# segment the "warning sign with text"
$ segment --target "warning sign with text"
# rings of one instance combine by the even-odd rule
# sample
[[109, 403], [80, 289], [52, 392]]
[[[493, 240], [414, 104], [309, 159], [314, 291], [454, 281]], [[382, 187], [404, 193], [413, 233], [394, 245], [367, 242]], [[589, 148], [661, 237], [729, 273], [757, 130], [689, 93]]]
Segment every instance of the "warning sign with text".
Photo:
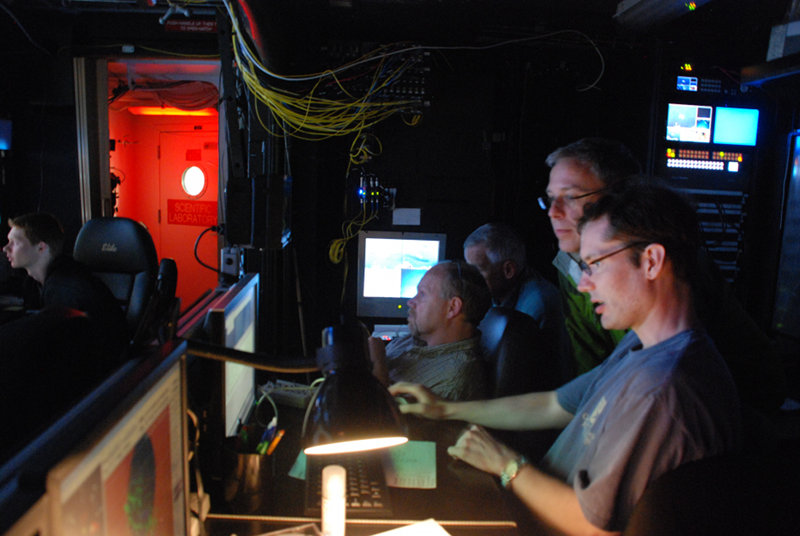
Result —
[[187, 225], [208, 227], [217, 225], [217, 202], [173, 199], [168, 199], [168, 219], [166, 223], [180, 225]]

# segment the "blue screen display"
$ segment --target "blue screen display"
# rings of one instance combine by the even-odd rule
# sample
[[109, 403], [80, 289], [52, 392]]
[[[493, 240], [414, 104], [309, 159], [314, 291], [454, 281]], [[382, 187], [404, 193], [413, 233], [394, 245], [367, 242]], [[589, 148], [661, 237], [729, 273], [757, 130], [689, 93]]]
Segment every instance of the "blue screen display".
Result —
[[750, 146], [755, 146], [757, 137], [759, 110], [747, 108], [721, 107], [716, 107], [716, 118], [713, 131], [713, 142], [716, 144], [724, 144]]
[[11, 145], [12, 124], [10, 120], [6, 120], [0, 119], [0, 150], [10, 150]]

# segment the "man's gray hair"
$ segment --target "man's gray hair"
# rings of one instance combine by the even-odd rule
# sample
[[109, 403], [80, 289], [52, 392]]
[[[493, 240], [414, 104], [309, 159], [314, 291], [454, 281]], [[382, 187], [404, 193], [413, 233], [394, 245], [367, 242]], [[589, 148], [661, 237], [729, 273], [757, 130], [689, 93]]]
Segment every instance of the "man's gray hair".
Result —
[[567, 158], [574, 159], [588, 167], [606, 186], [610, 186], [620, 181], [641, 173], [641, 165], [627, 146], [617, 140], [590, 137], [584, 138], [555, 150], [547, 156], [545, 162], [551, 168], [555, 166], [559, 160]]
[[479, 227], [468, 236], [464, 242], [463, 249], [478, 245], [484, 245], [490, 262], [494, 264], [508, 260], [514, 261], [520, 271], [525, 269], [527, 264], [527, 256], [525, 244], [518, 232], [512, 226], [502, 223], [487, 223]]

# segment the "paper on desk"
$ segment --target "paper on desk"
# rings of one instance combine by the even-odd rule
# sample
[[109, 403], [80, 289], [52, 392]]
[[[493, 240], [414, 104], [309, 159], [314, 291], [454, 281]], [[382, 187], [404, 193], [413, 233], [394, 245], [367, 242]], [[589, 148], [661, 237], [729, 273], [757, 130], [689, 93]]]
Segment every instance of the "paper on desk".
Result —
[[446, 531], [433, 519], [429, 519], [427, 520], [376, 534], [373, 536], [406, 536], [410, 535], [419, 536], [450, 536], [450, 534]]
[[426, 441], [408, 441], [407, 443], [388, 449], [383, 460], [386, 477], [387, 485], [391, 487], [404, 488], [436, 489], [436, 447], [434, 442]]

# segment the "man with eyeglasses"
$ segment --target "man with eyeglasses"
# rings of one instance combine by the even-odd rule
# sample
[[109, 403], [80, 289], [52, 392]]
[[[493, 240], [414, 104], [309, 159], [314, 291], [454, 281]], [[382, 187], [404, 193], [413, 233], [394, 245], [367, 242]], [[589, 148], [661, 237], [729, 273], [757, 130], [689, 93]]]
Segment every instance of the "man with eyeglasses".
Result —
[[640, 172], [639, 163], [628, 148], [618, 141], [601, 138], [585, 138], [555, 150], [547, 156], [546, 163], [551, 169], [545, 196], [538, 198], [540, 208], [546, 211], [558, 242], [559, 252], [553, 262], [558, 271], [558, 284], [561, 294], [567, 331], [570, 338], [577, 373], [587, 372], [605, 359], [624, 335], [623, 331], [603, 329], [586, 295], [577, 289], [580, 273], [577, 262], [580, 240], [577, 224], [583, 213], [584, 206], [599, 199], [611, 185]]
[[417, 293], [408, 303], [408, 323], [410, 334], [393, 339], [386, 347], [382, 340], [373, 337], [368, 340], [370, 357], [373, 362], [373, 374], [386, 385], [400, 381], [421, 383], [441, 397], [458, 400], [470, 400], [488, 396], [488, 386], [483, 359], [480, 351], [478, 325], [491, 305], [489, 290], [483, 278], [476, 268], [460, 260], [441, 262], [429, 269], [418, 284]]
[[[622, 532], [641, 494], [653, 480], [684, 463], [736, 450], [741, 442], [740, 408], [737, 393], [727, 366], [695, 315], [691, 280], [697, 269], [698, 238], [695, 211], [678, 193], [653, 182], [641, 182], [604, 197], [586, 209], [580, 224], [580, 290], [587, 293], [604, 329], [629, 330], [605, 362], [555, 390], [484, 401], [452, 402], [440, 399], [418, 385], [400, 384], [390, 387], [391, 393], [415, 396], [417, 401], [401, 406], [401, 411], [436, 419], [454, 419], [474, 423], [447, 452], [451, 455], [494, 475], [524, 503], [537, 519], [565, 534], [605, 534]], [[563, 429], [555, 442], [537, 467], [493, 437], [483, 426], [504, 430]]]
[[[545, 161], [551, 169], [546, 195], [538, 199], [540, 207], [546, 210], [559, 245], [559, 252], [553, 262], [558, 270], [558, 285], [561, 292], [565, 320], [578, 373], [591, 370], [605, 359], [624, 335], [624, 331], [603, 327], [587, 295], [577, 287], [581, 275], [578, 258], [580, 240], [577, 224], [587, 205], [597, 201], [612, 189], [624, 186], [627, 179], [638, 174], [640, 167], [630, 150], [620, 142], [602, 138], [585, 138], [553, 151]], [[750, 407], [760, 411], [776, 411], [786, 396], [786, 380], [782, 364], [772, 342], [745, 311], [707, 253], [699, 245], [697, 251], [700, 267], [695, 285], [695, 307], [702, 322], [731, 370], [742, 400]]]

